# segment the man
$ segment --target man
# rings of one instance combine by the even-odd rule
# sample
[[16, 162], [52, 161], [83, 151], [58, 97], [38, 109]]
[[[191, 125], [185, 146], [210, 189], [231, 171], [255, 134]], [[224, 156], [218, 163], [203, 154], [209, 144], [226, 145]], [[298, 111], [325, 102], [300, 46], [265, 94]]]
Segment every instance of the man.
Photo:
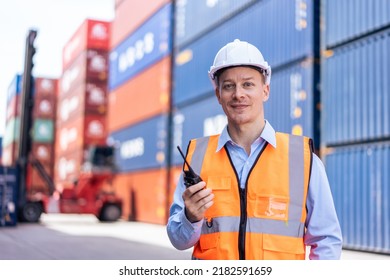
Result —
[[[304, 137], [275, 132], [269, 122], [264, 119], [263, 103], [269, 100], [271, 69], [259, 50], [253, 45], [236, 39], [222, 48], [217, 54], [209, 72], [210, 78], [215, 88], [215, 94], [227, 117], [228, 123], [222, 133], [218, 135], [191, 140], [188, 147], [186, 159], [196, 173], [204, 180], [187, 188], [182, 175], [178, 182], [167, 226], [167, 232], [172, 244], [180, 251], [194, 246], [193, 259], [306, 259], [306, 246], [310, 247], [309, 259], [340, 259], [342, 244], [341, 232], [324, 166], [318, 157], [313, 153], [311, 139]], [[184, 164], [183, 169], [189, 168]]]

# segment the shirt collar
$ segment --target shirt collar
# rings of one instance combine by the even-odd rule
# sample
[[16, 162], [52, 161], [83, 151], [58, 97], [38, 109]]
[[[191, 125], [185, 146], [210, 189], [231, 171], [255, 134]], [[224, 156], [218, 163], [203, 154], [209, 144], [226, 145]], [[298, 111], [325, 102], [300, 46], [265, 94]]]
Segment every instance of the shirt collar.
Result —
[[[265, 125], [263, 130], [259, 138], [261, 138], [265, 141], [272, 145], [275, 149], [276, 147], [276, 140], [275, 131], [271, 125], [266, 119], [265, 121]], [[227, 129], [227, 125], [226, 125], [221, 133], [219, 137], [218, 144], [216, 152], [220, 151], [228, 141], [234, 143], [229, 134]], [[257, 141], [258, 139], [254, 140]]]

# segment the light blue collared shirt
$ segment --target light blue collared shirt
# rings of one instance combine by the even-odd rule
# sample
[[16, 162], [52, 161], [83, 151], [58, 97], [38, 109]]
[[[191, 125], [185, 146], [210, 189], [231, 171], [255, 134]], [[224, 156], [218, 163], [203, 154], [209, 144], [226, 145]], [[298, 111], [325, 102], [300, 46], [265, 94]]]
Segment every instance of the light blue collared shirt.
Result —
[[[304, 237], [305, 244], [310, 247], [310, 251], [309, 258], [314, 260], [321, 259], [327, 260], [336, 259], [340, 259], [342, 248], [342, 235], [333, 200], [328, 180], [323, 163], [314, 153], [310, 180], [307, 199], [307, 216], [305, 224], [306, 230]], [[199, 239], [203, 220], [198, 222], [192, 223], [186, 218], [184, 211], [184, 203], [182, 197], [185, 188], [183, 177], [180, 176], [174, 195], [173, 203], [170, 209], [170, 215], [167, 226], [167, 232], [171, 242], [176, 249], [184, 250], [194, 246]], [[234, 142], [229, 135], [226, 126], [219, 137], [217, 152], [226, 145], [239, 178], [241, 188], [245, 188], [245, 184], [250, 170], [263, 146], [267, 143], [276, 148], [276, 140], [275, 131], [267, 120], [265, 126], [260, 136], [252, 143], [250, 155], [247, 154], [244, 148]]]

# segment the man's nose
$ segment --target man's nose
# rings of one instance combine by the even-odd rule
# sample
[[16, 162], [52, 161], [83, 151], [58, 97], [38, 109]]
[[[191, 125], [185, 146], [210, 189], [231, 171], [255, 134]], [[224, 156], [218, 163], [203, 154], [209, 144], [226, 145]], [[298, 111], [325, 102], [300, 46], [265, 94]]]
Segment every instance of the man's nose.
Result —
[[235, 96], [233, 97], [238, 99], [244, 96], [244, 89], [242, 87], [238, 86], [236, 86], [233, 94]]

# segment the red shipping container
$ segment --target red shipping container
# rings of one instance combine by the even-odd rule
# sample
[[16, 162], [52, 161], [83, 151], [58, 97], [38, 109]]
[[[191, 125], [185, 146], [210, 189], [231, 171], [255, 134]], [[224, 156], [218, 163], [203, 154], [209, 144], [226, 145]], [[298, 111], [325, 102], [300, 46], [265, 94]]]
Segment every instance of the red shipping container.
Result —
[[62, 123], [66, 123], [72, 119], [83, 115], [92, 114], [105, 115], [107, 112], [107, 88], [106, 83], [81, 83], [78, 87], [69, 94], [60, 100], [58, 105], [57, 120]]
[[56, 114], [56, 109], [55, 98], [52, 98], [54, 97], [49, 95], [47, 96], [43, 96], [36, 98], [34, 98], [33, 117], [36, 118], [45, 118], [54, 119]]
[[157, 115], [168, 112], [169, 108], [170, 84], [170, 57], [166, 57], [148, 69], [127, 82], [109, 94], [108, 112], [107, 115], [108, 131], [112, 132]]
[[123, 199], [123, 217], [133, 220], [143, 222], [159, 224], [166, 224], [167, 218], [168, 203], [167, 198], [167, 169], [156, 169], [154, 170], [150, 170], [132, 173], [122, 174], [118, 175], [113, 182], [114, 187], [119, 196]]
[[52, 98], [54, 103], [57, 95], [57, 88], [58, 80], [49, 78], [47, 78], [39, 77], [34, 79], [35, 89], [34, 95], [34, 99], [38, 99], [44, 97]]
[[54, 144], [40, 143], [33, 142], [32, 147], [31, 154], [34, 158], [38, 160], [43, 164], [48, 164], [52, 165], [54, 161]]
[[111, 48], [114, 48], [140, 26], [156, 12], [165, 4], [171, 2], [170, 0], [148, 0], [147, 2], [143, 1], [124, 0], [119, 3], [116, 3], [115, 18], [111, 25], [111, 39], [110, 44]]
[[80, 172], [80, 168], [84, 162], [85, 156], [85, 148], [76, 148], [56, 157], [55, 160], [54, 178], [56, 189], [58, 185], [61, 192], [61, 186], [66, 184], [70, 185], [77, 179]]
[[79, 149], [87, 145], [102, 145], [106, 144], [107, 133], [106, 124], [106, 116], [102, 115], [86, 115], [78, 118], [62, 126], [59, 124], [56, 128], [56, 142], [55, 147], [56, 151], [56, 155], [61, 155], [68, 152], [70, 150]]
[[96, 49], [108, 51], [109, 50], [110, 34], [110, 22], [90, 19], [86, 19], [77, 30], [73, 35], [70, 40], [66, 43], [63, 49], [62, 57], [63, 69], [67, 69], [70, 64], [76, 59], [80, 53], [87, 49]]
[[[46, 194], [49, 194], [49, 187], [46, 182], [41, 176], [37, 170], [38, 169], [34, 168], [30, 163], [27, 168], [27, 181], [26, 179], [28, 192], [36, 193], [37, 192], [42, 192]], [[54, 168], [52, 164], [44, 164], [43, 167], [49, 177], [53, 178], [53, 172]]]
[[59, 98], [62, 98], [68, 94], [78, 86], [82, 83], [95, 82], [107, 82], [108, 76], [108, 53], [107, 51], [88, 49], [81, 54], [68, 69], [64, 71], [60, 80], [59, 93]]

